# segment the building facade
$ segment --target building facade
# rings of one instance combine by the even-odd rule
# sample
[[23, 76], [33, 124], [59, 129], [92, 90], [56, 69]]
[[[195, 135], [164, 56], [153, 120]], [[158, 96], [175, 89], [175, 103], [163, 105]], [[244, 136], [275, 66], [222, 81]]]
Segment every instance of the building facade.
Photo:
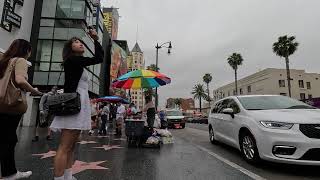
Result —
[[[61, 64], [63, 60], [61, 55], [63, 48], [65, 42], [73, 37], [79, 37], [85, 44], [85, 52], [84, 56], [91, 57], [94, 55], [94, 43], [87, 33], [89, 26], [95, 27], [98, 33], [100, 43], [102, 44], [103, 34], [103, 24], [102, 11], [99, 11], [96, 6], [93, 5], [92, 1], [86, 0], [38, 0], [35, 6], [33, 25], [31, 39], [33, 50], [31, 60], [34, 65], [29, 74], [30, 80], [33, 85], [38, 87], [41, 90], [46, 91], [50, 89], [50, 87], [57, 84], [62, 85], [64, 84], [64, 72], [61, 76], [59, 83], [58, 81], [61, 71], [63, 71]], [[87, 68], [89, 76], [89, 91], [91, 95], [99, 95], [101, 86], [100, 77], [101, 73], [101, 63]]]
[[[286, 69], [280, 69], [268, 68], [239, 80], [238, 83], [238, 95], [262, 95], [266, 94], [277, 95], [281, 95], [288, 96], [288, 87]], [[292, 93], [292, 97], [296, 99], [301, 100], [310, 99], [314, 97], [320, 97], [320, 74], [316, 73], [308, 73], [304, 70], [300, 70], [290, 69], [292, 81], [291, 82]], [[221, 99], [228, 96], [235, 95], [235, 86], [234, 82], [229, 84], [221, 87], [213, 91], [213, 97], [214, 101]]]
[[[195, 109], [195, 102], [193, 98], [180, 98], [181, 100], [181, 104], [180, 109], [181, 109], [185, 112], [190, 111]], [[166, 107], [169, 109], [171, 109], [178, 108], [176, 104], [175, 103], [175, 99], [177, 98], [169, 98], [168, 100], [167, 98], [167, 103]]]
[[[130, 70], [128, 69], [130, 71], [145, 69], [144, 55], [138, 43], [137, 42], [131, 52], [131, 53], [132, 62], [130, 64], [129, 62]], [[130, 90], [131, 100], [136, 106], [139, 110], [142, 110], [145, 104], [145, 98], [144, 93], [142, 89], [140, 91], [140, 89], [138, 90]]]
[[25, 40], [30, 41], [30, 38], [32, 27], [33, 16], [34, 12], [35, 0], [1, 0], [0, 3], [0, 40], [0, 51], [4, 52], [9, 47], [13, 40], [20, 38]]

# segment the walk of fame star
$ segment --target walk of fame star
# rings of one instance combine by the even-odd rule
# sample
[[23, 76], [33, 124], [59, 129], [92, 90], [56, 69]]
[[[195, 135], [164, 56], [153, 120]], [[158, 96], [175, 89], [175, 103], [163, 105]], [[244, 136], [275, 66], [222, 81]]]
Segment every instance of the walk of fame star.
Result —
[[32, 154], [32, 156], [42, 156], [41, 159], [49, 158], [50, 157], [54, 157], [56, 155], [56, 151], [48, 151], [47, 153], [37, 154]]
[[92, 141], [81, 141], [77, 143], [83, 145], [88, 144], [94, 144], [98, 142]]
[[88, 162], [79, 161], [77, 160], [72, 167], [72, 173], [75, 174], [79, 173], [86, 170], [105, 170], [109, 169], [101, 166], [99, 166], [99, 165], [107, 161]]
[[120, 145], [103, 145], [100, 147], [95, 147], [93, 148], [100, 149], [104, 149], [106, 151], [114, 149], [119, 149], [124, 148], [119, 146]]

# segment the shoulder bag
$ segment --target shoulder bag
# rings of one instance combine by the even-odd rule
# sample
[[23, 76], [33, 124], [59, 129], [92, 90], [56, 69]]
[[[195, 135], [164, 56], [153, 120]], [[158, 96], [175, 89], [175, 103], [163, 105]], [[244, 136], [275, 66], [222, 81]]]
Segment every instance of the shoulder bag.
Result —
[[17, 86], [15, 80], [15, 69], [18, 58], [16, 58], [10, 60], [7, 68], [5, 71], [4, 75], [0, 80], [0, 111], [1, 113], [12, 114], [24, 114], [27, 110], [27, 104], [26, 97], [23, 91], [18, 87]]
[[[74, 115], [79, 113], [81, 109], [81, 103], [80, 94], [77, 92], [73, 93], [63, 93], [49, 96], [47, 100], [47, 104], [49, 108], [49, 113], [50, 113], [56, 116], [63, 116]], [[62, 72], [61, 70], [58, 80], [57, 84], [58, 86], [61, 76]]]

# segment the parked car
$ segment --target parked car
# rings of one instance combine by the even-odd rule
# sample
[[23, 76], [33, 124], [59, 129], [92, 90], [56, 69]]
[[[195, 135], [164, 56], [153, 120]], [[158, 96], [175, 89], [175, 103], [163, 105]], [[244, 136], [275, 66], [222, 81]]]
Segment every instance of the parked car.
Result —
[[265, 160], [283, 163], [310, 165], [320, 165], [320, 110], [307, 104], [284, 96], [270, 95], [254, 95], [252, 96], [245, 96], [229, 97], [216, 102], [211, 110], [209, 117], [209, 133], [211, 143], [216, 144], [218, 141], [234, 147], [240, 150], [242, 155], [247, 162], [252, 163], [258, 163], [261, 159]]
[[169, 128], [173, 128], [177, 125], [179, 125], [183, 128], [185, 128], [185, 118], [182, 113], [182, 111], [178, 110], [166, 110], [166, 118], [168, 125]]

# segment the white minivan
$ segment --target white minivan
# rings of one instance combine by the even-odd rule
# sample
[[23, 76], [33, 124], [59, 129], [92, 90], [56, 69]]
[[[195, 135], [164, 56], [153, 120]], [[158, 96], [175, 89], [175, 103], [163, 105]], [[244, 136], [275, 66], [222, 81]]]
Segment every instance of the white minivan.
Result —
[[251, 95], [249, 96], [234, 96], [226, 98], [216, 102], [213, 106], [209, 115], [208, 125], [210, 138], [211, 143], [215, 144], [218, 141], [234, 147], [240, 150], [245, 160], [251, 163], [257, 163], [260, 159], [271, 161], [285, 163], [311, 165], [320, 165], [320, 110], [297, 100], [288, 97], [275, 95]]

